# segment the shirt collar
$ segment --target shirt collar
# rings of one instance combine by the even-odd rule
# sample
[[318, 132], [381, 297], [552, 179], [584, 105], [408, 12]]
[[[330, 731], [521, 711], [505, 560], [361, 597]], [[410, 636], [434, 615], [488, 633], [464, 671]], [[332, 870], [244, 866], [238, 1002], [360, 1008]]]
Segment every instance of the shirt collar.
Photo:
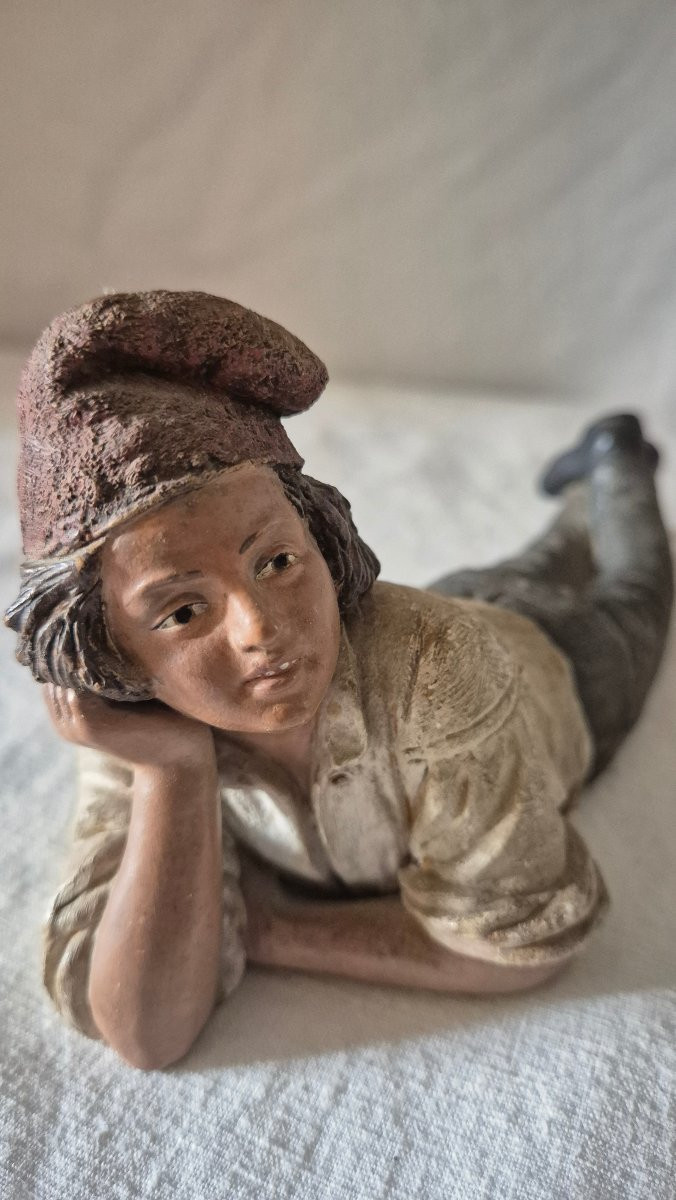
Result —
[[323, 758], [329, 757], [333, 766], [343, 767], [359, 760], [364, 754], [367, 744], [367, 735], [363, 712], [361, 686], [355, 654], [344, 624], [341, 627], [341, 635], [337, 663], [333, 678], [321, 706], [315, 741], [315, 752]]

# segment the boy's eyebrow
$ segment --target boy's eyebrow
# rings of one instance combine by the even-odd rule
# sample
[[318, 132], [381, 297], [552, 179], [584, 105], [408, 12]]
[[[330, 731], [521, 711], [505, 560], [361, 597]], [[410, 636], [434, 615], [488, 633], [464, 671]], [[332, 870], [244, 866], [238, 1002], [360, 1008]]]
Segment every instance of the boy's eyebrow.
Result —
[[191, 570], [189, 571], [176, 573], [154, 580], [135, 589], [134, 590], [134, 596], [143, 597], [168, 586], [174, 583], [199, 576], [203, 574], [200, 570]]
[[[204, 575], [201, 570], [192, 570], [184, 572], [174, 573], [141, 585], [133, 591], [134, 598], [143, 598], [156, 591], [178, 582]], [[243, 554], [274, 520], [276, 514], [270, 513], [262, 517], [259, 522], [260, 526], [257, 530], [246, 538], [240, 547], [238, 554]]]
[[238, 552], [240, 556], [248, 549], [260, 534], [261, 530], [258, 530], [246, 538], [240, 547]]
[[273, 511], [264, 514], [258, 520], [258, 529], [246, 538], [240, 547], [238, 553], [241, 555], [250, 547], [257, 538], [271, 526], [278, 524], [285, 519], [286, 514], [280, 514]]

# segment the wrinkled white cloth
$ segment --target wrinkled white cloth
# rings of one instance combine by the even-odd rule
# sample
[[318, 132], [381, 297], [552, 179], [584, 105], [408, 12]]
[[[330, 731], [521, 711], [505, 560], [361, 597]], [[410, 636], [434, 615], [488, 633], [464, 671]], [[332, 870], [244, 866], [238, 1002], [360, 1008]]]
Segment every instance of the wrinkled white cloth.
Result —
[[[104, 1046], [70, 1030], [54, 1011], [41, 983], [40, 923], [59, 878], [76, 793], [72, 749], [56, 737], [29, 673], [12, 662], [14, 636], [0, 629], [4, 663], [0, 675], [0, 953], [0, 1196], [6, 1200], [355, 1200], [673, 1200], [676, 1171], [674, 1116], [676, 1097], [676, 750], [676, 645], [674, 641], [642, 719], [608, 772], [582, 795], [573, 819], [606, 877], [614, 905], [586, 952], [552, 983], [528, 995], [467, 1000], [276, 971], [251, 970], [180, 1066], [165, 1072], [134, 1072]], [[441, 572], [513, 552], [551, 516], [551, 505], [534, 495], [532, 482], [543, 461], [572, 438], [595, 412], [557, 403], [447, 399], [332, 387], [323, 410], [299, 419], [292, 433], [313, 475], [335, 483], [350, 498], [359, 530], [381, 555], [384, 576], [422, 586]], [[11, 439], [0, 445], [0, 601], [7, 605], [16, 592], [18, 555]], [[676, 463], [676, 432], [670, 419], [649, 424], [668, 464]], [[667, 465], [659, 477], [671, 524], [676, 523], [676, 473]]]

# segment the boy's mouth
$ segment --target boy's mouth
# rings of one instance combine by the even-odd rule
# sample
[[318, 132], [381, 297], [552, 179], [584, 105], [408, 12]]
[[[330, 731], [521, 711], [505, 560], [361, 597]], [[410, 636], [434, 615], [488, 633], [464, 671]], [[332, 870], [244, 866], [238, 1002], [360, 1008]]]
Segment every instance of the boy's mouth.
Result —
[[274, 663], [259, 667], [243, 680], [244, 684], [252, 685], [269, 680], [285, 679], [294, 673], [295, 669], [301, 660], [299, 658], [281, 660]]

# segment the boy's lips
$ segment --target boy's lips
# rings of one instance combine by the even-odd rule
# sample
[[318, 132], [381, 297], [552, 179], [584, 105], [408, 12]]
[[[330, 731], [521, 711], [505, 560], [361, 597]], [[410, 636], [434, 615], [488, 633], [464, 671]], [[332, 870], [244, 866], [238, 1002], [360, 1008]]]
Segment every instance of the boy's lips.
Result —
[[244, 685], [250, 690], [257, 692], [264, 692], [283, 685], [295, 677], [301, 662], [301, 658], [282, 659], [275, 663], [262, 666], [243, 680]]
[[259, 666], [244, 678], [243, 682], [250, 682], [258, 678], [271, 676], [287, 671], [297, 663], [298, 659], [289, 657], [285, 658], [280, 658], [273, 661], [269, 661]]

